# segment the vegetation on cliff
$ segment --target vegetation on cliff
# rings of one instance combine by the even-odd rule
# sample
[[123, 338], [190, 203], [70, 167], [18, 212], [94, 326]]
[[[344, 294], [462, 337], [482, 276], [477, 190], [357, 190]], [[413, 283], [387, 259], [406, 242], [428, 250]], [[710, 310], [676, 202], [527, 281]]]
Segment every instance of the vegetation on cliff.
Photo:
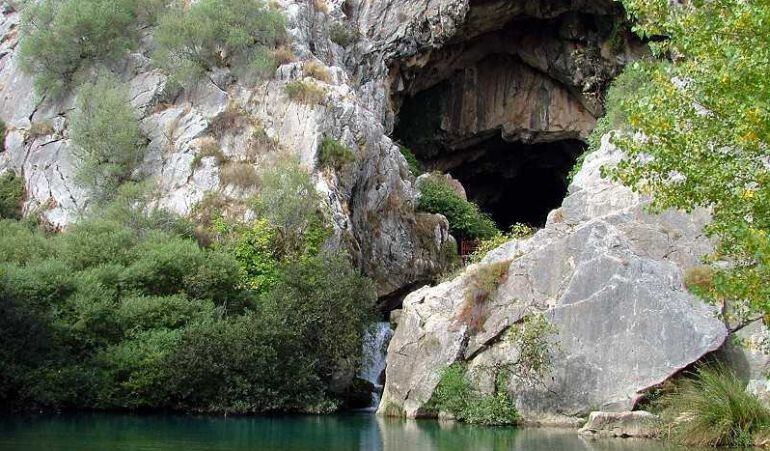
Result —
[[[319, 228], [317, 204], [306, 210], [302, 192], [281, 191], [280, 195], [296, 197], [277, 206], [270, 200], [279, 194], [269, 192], [277, 184], [268, 184], [257, 203], [263, 205], [257, 227], [217, 221], [215, 227], [226, 231], [227, 238], [203, 248], [193, 237], [193, 225], [162, 211], [147, 207], [148, 194], [137, 185], [124, 185], [119, 196], [103, 211], [77, 223], [65, 233], [51, 235], [30, 222], [3, 220], [0, 246], [0, 338], [4, 344], [0, 354], [0, 404], [7, 408], [157, 408], [211, 412], [323, 411], [336, 407], [340, 382], [356, 371], [362, 360], [361, 344], [376, 296], [372, 283], [360, 275], [344, 254], [323, 249], [324, 228]], [[269, 255], [259, 258], [242, 252], [253, 241], [266, 242]], [[256, 275], [270, 274], [270, 283], [252, 283]]]
[[770, 313], [770, 172], [768, 148], [770, 137], [770, 88], [766, 75], [770, 70], [770, 35], [766, 32], [770, 17], [770, 5], [764, 1], [721, 0], [712, 2], [668, 3], [655, 0], [625, 0], [624, 4], [636, 22], [636, 31], [646, 37], [666, 37], [650, 43], [655, 59], [631, 64], [624, 78], [644, 81], [632, 89], [623, 89], [608, 106], [608, 116], [624, 118], [629, 133], [615, 135], [613, 142], [626, 152], [625, 160], [609, 174], [636, 189], [654, 196], [653, 209], [660, 210], [672, 207], [689, 211], [697, 207], [708, 207], [714, 218], [707, 231], [718, 240], [718, 248], [708, 261], [717, 263], [711, 283], [701, 286], [700, 294], [716, 301], [731, 299], [743, 301], [749, 309], [741, 309], [760, 316]]

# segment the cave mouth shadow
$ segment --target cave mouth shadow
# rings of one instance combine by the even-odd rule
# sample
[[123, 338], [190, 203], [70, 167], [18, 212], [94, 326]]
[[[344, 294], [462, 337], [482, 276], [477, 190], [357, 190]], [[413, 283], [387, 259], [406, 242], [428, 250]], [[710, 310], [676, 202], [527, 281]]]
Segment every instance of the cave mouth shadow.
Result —
[[[500, 229], [506, 231], [514, 224], [524, 224], [534, 227], [544, 227], [549, 213], [560, 206], [568, 191], [569, 176], [579, 157], [586, 149], [586, 144], [580, 139], [565, 139], [538, 143], [506, 142], [499, 132], [488, 138], [461, 150], [441, 152], [433, 158], [422, 162], [430, 170], [439, 170], [450, 174], [461, 182], [466, 191], [468, 199], [473, 201], [494, 220]], [[417, 148], [415, 152], [419, 158], [420, 152]]]

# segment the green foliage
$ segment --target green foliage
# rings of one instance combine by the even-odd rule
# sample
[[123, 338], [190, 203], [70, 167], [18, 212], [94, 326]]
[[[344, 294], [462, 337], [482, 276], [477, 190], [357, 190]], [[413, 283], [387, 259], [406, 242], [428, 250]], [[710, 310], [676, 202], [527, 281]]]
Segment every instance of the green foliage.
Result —
[[315, 357], [319, 376], [324, 382], [331, 383], [334, 376], [346, 374], [359, 368], [363, 360], [362, 343], [365, 329], [374, 319], [374, 305], [377, 297], [373, 283], [359, 274], [351, 265], [346, 255], [337, 253], [321, 253], [298, 262], [292, 261], [283, 265], [280, 280], [274, 289], [265, 297], [265, 309], [275, 320], [300, 336], [304, 347], [304, 351]]
[[355, 157], [351, 149], [342, 143], [334, 139], [328, 137], [323, 139], [318, 148], [318, 157], [319, 163], [322, 167], [340, 170], [348, 163], [355, 161]]
[[400, 151], [406, 160], [408, 166], [411, 173], [416, 177], [423, 173], [422, 165], [413, 152], [409, 149], [403, 146], [399, 146]]
[[137, 40], [135, 23], [140, 5], [144, 4], [145, 0], [43, 0], [39, 2], [26, 2], [22, 18], [20, 48], [19, 52], [21, 68], [35, 77], [35, 89], [41, 95], [58, 96], [68, 89], [79, 72], [95, 62], [105, 62], [120, 56], [135, 45]]
[[[229, 238], [213, 248], [202, 248], [192, 239], [188, 224], [147, 206], [150, 197], [140, 185], [124, 184], [115, 200], [97, 215], [76, 224], [63, 234], [49, 236], [27, 224], [9, 220], [0, 220], [0, 331], [0, 405], [6, 409], [68, 408], [121, 409], [152, 408], [190, 411], [248, 413], [279, 411], [316, 411], [336, 405], [338, 375], [354, 374], [360, 364], [363, 332], [371, 319], [376, 293], [371, 282], [361, 276], [344, 255], [319, 252], [326, 233], [314, 208], [301, 215], [292, 209], [305, 207], [301, 195], [317, 201], [308, 173], [298, 172], [287, 178], [282, 172], [267, 184], [278, 191], [267, 195], [260, 210], [263, 216], [248, 232], [219, 220], [217, 224]], [[252, 277], [269, 278], [271, 283], [263, 283], [257, 292], [246, 282]], [[278, 206], [272, 197], [290, 193], [295, 197]], [[295, 243], [289, 246], [285, 227], [293, 228]]]
[[519, 381], [529, 384], [541, 382], [546, 375], [552, 370], [554, 363], [554, 352], [559, 349], [555, 340], [558, 334], [558, 329], [542, 314], [529, 314], [520, 322], [511, 327], [505, 339], [519, 349], [519, 354], [516, 361], [505, 365], [504, 369], [509, 376], [515, 376]]
[[745, 2], [734, 0], [672, 4], [655, 0], [624, 0], [624, 4], [637, 23], [636, 32], [644, 36], [665, 36], [669, 38], [651, 44], [656, 60], [636, 63], [627, 68], [629, 79], [644, 80], [641, 88], [627, 93], [617, 105], [609, 105], [608, 114], [623, 116], [636, 136], [627, 133], [615, 136], [613, 142], [625, 151], [625, 158], [618, 167], [608, 171], [611, 176], [643, 193], [654, 195], [653, 209], [677, 208], [690, 211], [697, 207], [711, 208], [713, 220], [706, 231], [720, 242], [711, 260], [724, 262], [715, 273], [713, 290], [706, 296], [713, 300], [733, 299], [745, 301], [752, 311], [767, 314], [770, 310], [770, 169], [767, 163], [770, 132], [770, 104], [765, 99], [770, 98], [770, 87], [766, 75], [770, 69], [770, 36], [766, 31], [770, 16], [770, 6], [765, 2]]
[[451, 413], [459, 421], [490, 426], [513, 425], [520, 421], [520, 417], [515, 407], [515, 402], [507, 393], [504, 388], [505, 382], [503, 377], [496, 381], [495, 393], [482, 393], [475, 389], [464, 365], [460, 363], [455, 363], [443, 369], [440, 382], [435, 391], [431, 400], [432, 407], [442, 412]]
[[480, 211], [477, 205], [460, 197], [441, 174], [433, 174], [419, 185], [421, 195], [419, 200], [418, 209], [425, 212], [442, 214], [448, 219], [451, 233], [456, 236], [471, 239], [490, 239], [499, 233], [494, 221]]
[[155, 34], [156, 47], [153, 57], [157, 64], [171, 74], [174, 80], [183, 84], [195, 83], [207, 72], [217, 67], [231, 67], [239, 77], [263, 78], [272, 74], [277, 66], [272, 51], [286, 39], [285, 20], [280, 12], [268, 7], [260, 0], [202, 0], [192, 4], [179, 0], [174, 3], [160, 19]]
[[6, 171], [0, 175], [0, 218], [21, 219], [22, 213], [22, 205], [24, 194], [24, 182], [23, 178], [12, 171]]
[[144, 155], [145, 147], [138, 120], [130, 103], [128, 88], [111, 75], [103, 74], [92, 84], [86, 84], [79, 91], [75, 113], [73, 115], [71, 129], [71, 138], [75, 146], [74, 154], [77, 159], [77, 179], [89, 189], [98, 201], [108, 200], [115, 195], [120, 185], [129, 180], [131, 173], [141, 161]]
[[767, 431], [770, 426], [770, 411], [757, 398], [746, 392], [744, 383], [732, 372], [721, 366], [701, 367], [688, 377], [681, 380], [670, 392], [663, 395], [660, 400], [663, 419], [671, 425], [668, 431], [669, 438], [684, 445], [716, 447], [723, 446], [745, 447], [759, 442], [760, 438], [767, 438]]

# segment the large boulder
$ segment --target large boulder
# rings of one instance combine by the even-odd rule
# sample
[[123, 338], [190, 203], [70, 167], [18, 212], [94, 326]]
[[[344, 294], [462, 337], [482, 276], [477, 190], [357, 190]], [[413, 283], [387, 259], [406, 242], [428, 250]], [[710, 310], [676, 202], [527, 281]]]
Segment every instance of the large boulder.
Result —
[[[530, 238], [511, 241], [489, 253], [479, 265], [471, 265], [462, 275], [433, 287], [424, 287], [407, 296], [399, 323], [389, 348], [385, 391], [378, 411], [383, 414], [413, 417], [430, 414], [425, 407], [439, 381], [441, 370], [456, 361], [465, 362], [482, 390], [492, 390], [492, 381], [485, 380], [484, 369], [520, 365], [520, 348], [508, 333], [532, 313], [542, 314], [556, 330], [550, 348], [553, 363], [546, 377], [533, 381], [520, 377], [510, 378], [507, 386], [525, 420], [536, 422], [569, 422], [594, 410], [615, 411], [632, 410], [645, 390], [664, 381], [722, 345], [728, 333], [715, 310], [688, 292], [683, 283], [683, 273], [712, 248], [702, 229], [709, 216], [703, 211], [686, 214], [670, 211], [656, 216], [645, 211], [646, 199], [624, 187], [600, 177], [600, 167], [618, 162], [621, 153], [605, 139], [601, 148], [587, 157], [560, 209], [550, 213], [547, 225]], [[507, 271], [470, 322], [467, 292], [479, 284], [475, 279], [485, 265], [509, 261]]]

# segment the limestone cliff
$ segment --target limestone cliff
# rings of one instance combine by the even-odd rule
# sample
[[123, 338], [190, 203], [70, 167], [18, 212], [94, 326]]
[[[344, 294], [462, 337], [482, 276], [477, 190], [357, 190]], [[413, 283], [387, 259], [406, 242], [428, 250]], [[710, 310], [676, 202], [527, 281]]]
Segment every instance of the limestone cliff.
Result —
[[[688, 292], [683, 283], [683, 271], [699, 264], [699, 257], [710, 251], [710, 244], [701, 231], [709, 216], [702, 211], [689, 215], [673, 212], [653, 216], [644, 211], [645, 199], [623, 187], [600, 177], [600, 167], [616, 163], [621, 154], [606, 141], [600, 150], [588, 156], [561, 208], [551, 212], [546, 226], [530, 238], [511, 241], [489, 253], [481, 263], [467, 268], [463, 274], [437, 286], [419, 289], [407, 297], [389, 348], [385, 390], [380, 407], [380, 413], [416, 417], [428, 414], [426, 406], [440, 380], [441, 369], [457, 361], [465, 362], [482, 387], [491, 390], [490, 376], [483, 369], [519, 363], [521, 351], [506, 335], [529, 314], [543, 314], [556, 330], [548, 348], [554, 363], [548, 374], [535, 384], [523, 377], [512, 377], [506, 387], [527, 421], [569, 423], [593, 410], [625, 411], [633, 409], [645, 390], [663, 382], [723, 344], [728, 333], [716, 311]], [[488, 299], [471, 299], [464, 294], [473, 287], [478, 268], [504, 261], [509, 267]], [[478, 314], [475, 322], [463, 315], [467, 302], [476, 302]]]

